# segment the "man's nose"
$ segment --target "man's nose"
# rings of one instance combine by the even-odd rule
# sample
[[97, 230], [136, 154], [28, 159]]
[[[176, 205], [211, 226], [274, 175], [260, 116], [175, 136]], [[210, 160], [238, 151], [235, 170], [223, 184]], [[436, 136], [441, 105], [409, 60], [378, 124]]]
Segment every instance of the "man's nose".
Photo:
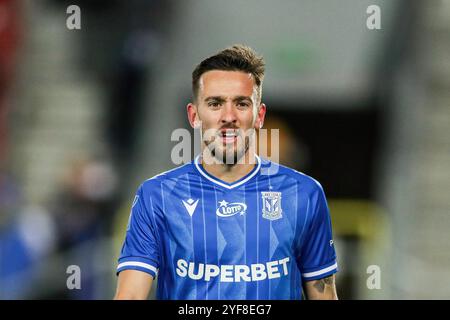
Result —
[[236, 115], [236, 111], [232, 103], [226, 103], [223, 109], [222, 117], [221, 121], [224, 123], [235, 123], [237, 120]]

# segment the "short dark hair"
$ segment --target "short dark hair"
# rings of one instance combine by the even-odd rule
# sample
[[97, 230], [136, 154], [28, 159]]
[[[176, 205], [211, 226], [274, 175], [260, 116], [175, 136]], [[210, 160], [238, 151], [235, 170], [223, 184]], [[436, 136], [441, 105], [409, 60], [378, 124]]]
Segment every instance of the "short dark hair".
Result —
[[192, 88], [194, 101], [196, 101], [199, 87], [199, 81], [201, 76], [205, 73], [212, 70], [235, 71], [241, 71], [247, 73], [251, 73], [258, 89], [258, 97], [261, 98], [262, 84], [264, 78], [265, 64], [263, 57], [259, 55], [251, 48], [247, 46], [238, 44], [227, 48], [205, 59], [197, 65], [192, 74]]

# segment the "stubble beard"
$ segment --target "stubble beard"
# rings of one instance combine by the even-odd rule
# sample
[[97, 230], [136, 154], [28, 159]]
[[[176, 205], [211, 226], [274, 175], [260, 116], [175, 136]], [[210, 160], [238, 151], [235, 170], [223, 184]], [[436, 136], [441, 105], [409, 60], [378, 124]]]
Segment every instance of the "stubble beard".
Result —
[[238, 164], [248, 151], [250, 146], [250, 137], [245, 134], [243, 146], [239, 147], [239, 143], [235, 143], [228, 145], [230, 146], [224, 145], [220, 145], [220, 142], [217, 142], [218, 137], [214, 137], [212, 140], [208, 141], [205, 140], [204, 142], [207, 148], [213, 157], [218, 163], [232, 166]]

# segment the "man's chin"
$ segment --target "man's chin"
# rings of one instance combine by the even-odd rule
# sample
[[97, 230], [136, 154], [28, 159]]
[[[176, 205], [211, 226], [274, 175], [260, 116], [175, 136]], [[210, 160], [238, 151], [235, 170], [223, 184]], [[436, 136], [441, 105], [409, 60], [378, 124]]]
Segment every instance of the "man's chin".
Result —
[[215, 162], [221, 164], [232, 165], [237, 164], [244, 154], [245, 152], [242, 150], [238, 150], [236, 146], [232, 146], [228, 147], [221, 147], [210, 150]]

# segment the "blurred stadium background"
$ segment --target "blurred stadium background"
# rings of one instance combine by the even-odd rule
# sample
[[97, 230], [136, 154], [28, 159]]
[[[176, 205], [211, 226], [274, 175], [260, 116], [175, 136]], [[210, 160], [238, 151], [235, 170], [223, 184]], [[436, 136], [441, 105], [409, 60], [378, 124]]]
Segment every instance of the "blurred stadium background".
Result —
[[[358, 0], [282, 0], [211, 1], [207, 0], [85, 0], [81, 1], [33, 0], [0, 0], [0, 299], [111, 299], [116, 287], [115, 268], [135, 190], [143, 180], [175, 166], [170, 159], [171, 148], [177, 143], [169, 139], [174, 128], [187, 127], [185, 107], [190, 98], [190, 75], [195, 64], [203, 58], [233, 43], [248, 44], [266, 57], [267, 67], [263, 98], [269, 107], [266, 128], [280, 128], [281, 162], [313, 176], [321, 182], [329, 200], [340, 267], [336, 281], [340, 299], [450, 299], [450, 19], [450, 1]], [[66, 29], [67, 6], [76, 3], [81, 9], [81, 30]], [[372, 4], [381, 7], [381, 31], [366, 28], [367, 7]], [[69, 290], [66, 284], [70, 264], [81, 268], [81, 290]], [[381, 271], [381, 288], [370, 290], [366, 284], [369, 265], [378, 265]]]

